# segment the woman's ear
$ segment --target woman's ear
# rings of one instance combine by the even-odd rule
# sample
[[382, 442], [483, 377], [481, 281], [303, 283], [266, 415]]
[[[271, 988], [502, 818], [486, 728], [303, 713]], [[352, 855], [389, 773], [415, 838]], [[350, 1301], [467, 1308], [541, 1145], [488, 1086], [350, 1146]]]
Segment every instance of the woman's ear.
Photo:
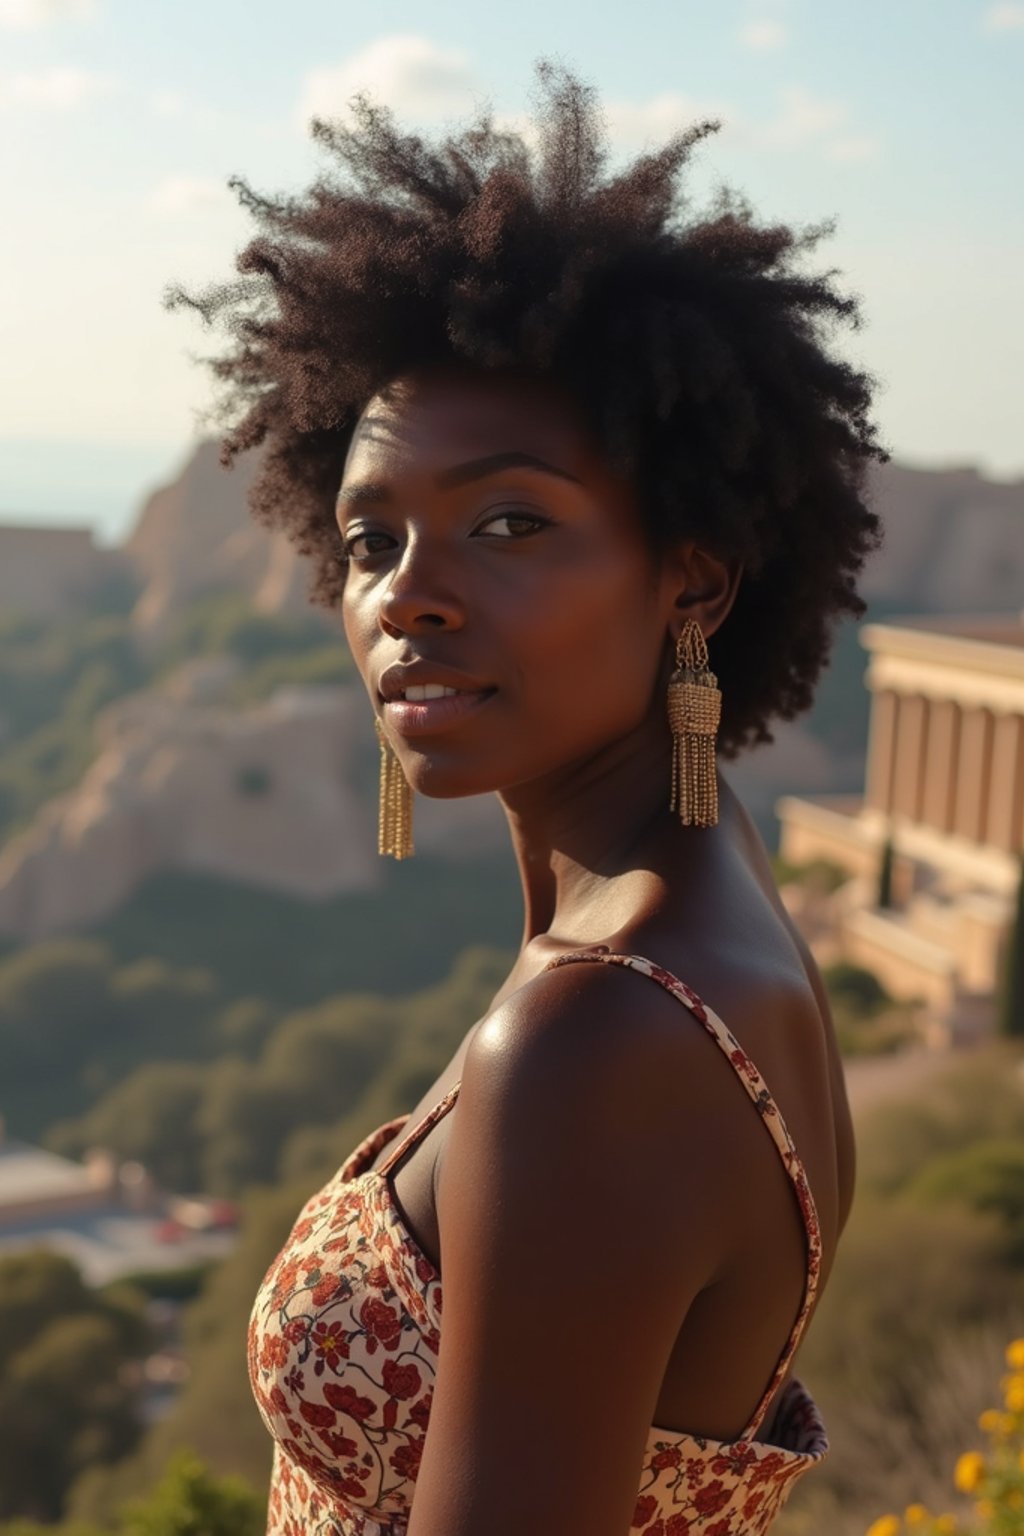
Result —
[[670, 588], [675, 590], [672, 598], [673, 634], [681, 627], [681, 620], [692, 619], [697, 621], [706, 639], [722, 625], [734, 604], [744, 568], [743, 562], [738, 558], [723, 560], [697, 545], [692, 539], [678, 546], [668, 563]]

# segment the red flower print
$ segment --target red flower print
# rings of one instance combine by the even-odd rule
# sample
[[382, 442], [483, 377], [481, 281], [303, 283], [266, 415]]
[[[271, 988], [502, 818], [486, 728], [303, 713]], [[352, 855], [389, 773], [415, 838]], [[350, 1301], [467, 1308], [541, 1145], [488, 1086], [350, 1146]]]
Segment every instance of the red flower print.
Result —
[[683, 992], [692, 1005], [692, 1010], [697, 1018], [702, 1022], [706, 1024], [709, 1022], [707, 1013], [701, 999], [698, 996], [686, 983], [680, 983]]
[[323, 1394], [326, 1399], [335, 1409], [351, 1418], [362, 1420], [371, 1418], [376, 1408], [373, 1400], [368, 1397], [358, 1395], [352, 1387], [329, 1382], [324, 1384]]
[[[341, 1494], [355, 1500], [365, 1500], [366, 1492], [365, 1485], [351, 1476], [347, 1476], [338, 1482], [338, 1487]], [[305, 1532], [299, 1531], [295, 1536], [305, 1536]]]
[[[255, 1402], [276, 1443], [265, 1536], [307, 1536], [342, 1529], [354, 1536], [405, 1530], [428, 1431], [439, 1347], [443, 1298], [439, 1273], [403, 1227], [388, 1179], [370, 1174], [369, 1165], [385, 1145], [400, 1150], [409, 1117], [402, 1115], [363, 1140], [340, 1170], [301, 1208], [289, 1239], [264, 1277], [250, 1315], [245, 1355]], [[813, 1456], [749, 1440], [721, 1441], [696, 1435], [653, 1434], [642, 1462], [630, 1527], [632, 1536], [765, 1536], [795, 1480], [828, 1451], [814, 1403], [795, 1388], [785, 1404], [787, 1444], [809, 1447]], [[802, 1164], [763, 1079], [737, 1039], [687, 985], [641, 957], [615, 957], [606, 946], [592, 946], [599, 958], [623, 960], [663, 983], [715, 1039], [770, 1133], [798, 1198], [807, 1233], [807, 1292], [792, 1331], [797, 1337], [807, 1318], [823, 1260], [819, 1223]], [[764, 1396], [771, 1400], [788, 1362], [784, 1358]]]
[[356, 1441], [336, 1429], [323, 1429], [318, 1432], [320, 1438], [328, 1447], [337, 1460], [354, 1456], [358, 1449]]
[[751, 1469], [749, 1480], [752, 1487], [775, 1479], [783, 1465], [784, 1457], [781, 1452], [771, 1452]]
[[713, 1457], [709, 1467], [714, 1474], [733, 1474], [742, 1476], [747, 1466], [756, 1459], [757, 1453], [747, 1442], [736, 1442], [721, 1454]]
[[644, 1495], [639, 1497], [636, 1502], [630, 1528], [641, 1528], [656, 1510], [656, 1501], [654, 1497], [649, 1495]]
[[389, 1459], [389, 1464], [401, 1475], [414, 1480], [419, 1469], [425, 1437], [412, 1438], [407, 1444], [399, 1446]]
[[298, 1259], [292, 1258], [283, 1263], [274, 1276], [273, 1281], [273, 1295], [275, 1300], [280, 1296], [294, 1290], [299, 1268]]
[[423, 1378], [415, 1364], [400, 1365], [393, 1360], [385, 1360], [382, 1367], [383, 1385], [391, 1396], [403, 1400], [414, 1397], [420, 1390]]
[[349, 1356], [349, 1348], [340, 1323], [330, 1325], [322, 1320], [314, 1325], [311, 1338], [312, 1347], [317, 1357], [314, 1368], [317, 1375], [322, 1375], [325, 1365], [333, 1371], [337, 1370], [340, 1360]]
[[282, 1366], [287, 1363], [289, 1352], [287, 1342], [277, 1334], [267, 1332], [263, 1338], [260, 1354], [260, 1366], [262, 1370], [270, 1372], [275, 1367]]
[[385, 1349], [393, 1350], [399, 1341], [401, 1333], [401, 1318], [395, 1309], [374, 1297], [369, 1297], [359, 1310], [358, 1316], [369, 1337], [367, 1343], [368, 1349], [373, 1352], [379, 1342]]
[[696, 1510], [704, 1516], [717, 1513], [728, 1502], [730, 1495], [729, 1491], [720, 1480], [715, 1479], [704, 1487], [697, 1489], [693, 1496], [693, 1503]]
[[327, 1271], [316, 1283], [311, 1293], [312, 1304], [317, 1307], [322, 1307], [332, 1300], [336, 1293], [343, 1283], [341, 1276], [336, 1273]]

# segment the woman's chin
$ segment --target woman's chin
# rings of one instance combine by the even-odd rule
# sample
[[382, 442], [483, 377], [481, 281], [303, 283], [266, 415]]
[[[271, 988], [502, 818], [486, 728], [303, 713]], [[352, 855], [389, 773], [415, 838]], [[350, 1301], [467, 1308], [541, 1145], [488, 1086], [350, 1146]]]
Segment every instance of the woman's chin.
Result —
[[481, 773], [479, 764], [460, 766], [433, 761], [424, 754], [415, 753], [403, 768], [407, 780], [414, 793], [430, 799], [452, 799], [465, 798], [494, 792], [501, 785]]

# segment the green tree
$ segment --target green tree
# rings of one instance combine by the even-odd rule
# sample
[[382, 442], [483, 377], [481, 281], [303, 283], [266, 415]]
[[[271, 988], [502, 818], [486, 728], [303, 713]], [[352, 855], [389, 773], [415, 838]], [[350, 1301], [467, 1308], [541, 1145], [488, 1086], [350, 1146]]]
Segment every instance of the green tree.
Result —
[[56, 1525], [21, 1519], [0, 1525], [0, 1536], [262, 1536], [266, 1526], [266, 1499], [236, 1475], [215, 1476], [191, 1448], [182, 1446], [168, 1461], [158, 1482], [147, 1494], [123, 1502], [112, 1519], [114, 1524], [73, 1521]]
[[1007, 1256], [1013, 1263], [1024, 1264], [1024, 1140], [991, 1138], [934, 1160], [909, 1186], [907, 1192], [909, 1197], [925, 1201], [957, 1200], [978, 1210], [994, 1212], [1004, 1222], [1007, 1238]]
[[122, 1158], [141, 1161], [164, 1188], [182, 1193], [199, 1190], [201, 1182], [201, 1141], [196, 1119], [207, 1088], [207, 1068], [200, 1062], [155, 1061], [139, 1067], [120, 1082], [80, 1121], [58, 1124], [47, 1138], [48, 1144], [65, 1155], [76, 1156], [92, 1144], [109, 1148]]
[[836, 1004], [866, 1015], [872, 1014], [891, 1001], [890, 995], [872, 971], [849, 961], [839, 960], [824, 966], [821, 972], [831, 999]]
[[997, 1002], [998, 1032], [1006, 1038], [1024, 1038], [1024, 851], [1018, 855], [1018, 871], [1015, 907], [1006, 937]]
[[29, 1250], [0, 1259], [0, 1516], [53, 1520], [60, 1516], [67, 1491], [77, 1474], [93, 1463], [115, 1461], [133, 1448], [141, 1435], [138, 1377], [130, 1365], [150, 1347], [151, 1337], [143, 1316], [142, 1299], [123, 1286], [107, 1294], [90, 1290], [71, 1261], [43, 1250]]
[[266, 1501], [237, 1476], [215, 1477], [191, 1449], [184, 1447], [173, 1455], [159, 1484], [148, 1497], [130, 1502], [122, 1508], [117, 1536], [262, 1536], [266, 1526]]

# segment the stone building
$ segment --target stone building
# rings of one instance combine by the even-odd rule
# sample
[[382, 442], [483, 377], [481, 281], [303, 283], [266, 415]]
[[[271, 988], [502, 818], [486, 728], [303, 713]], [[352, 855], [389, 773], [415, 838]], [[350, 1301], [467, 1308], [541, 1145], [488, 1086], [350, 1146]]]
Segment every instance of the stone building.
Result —
[[[946, 1040], [971, 1039], [990, 1030], [1024, 851], [1024, 611], [1006, 616], [900, 617], [861, 626], [860, 638], [870, 657], [865, 679], [872, 696], [865, 788], [862, 795], [782, 796], [775, 805], [781, 824], [779, 853], [794, 864], [820, 858], [838, 865], [852, 877], [807, 913], [809, 934], [818, 954], [838, 955], [872, 970], [895, 997], [924, 999], [931, 1033]], [[885, 838], [893, 842], [892, 904], [879, 908], [877, 887]]]

